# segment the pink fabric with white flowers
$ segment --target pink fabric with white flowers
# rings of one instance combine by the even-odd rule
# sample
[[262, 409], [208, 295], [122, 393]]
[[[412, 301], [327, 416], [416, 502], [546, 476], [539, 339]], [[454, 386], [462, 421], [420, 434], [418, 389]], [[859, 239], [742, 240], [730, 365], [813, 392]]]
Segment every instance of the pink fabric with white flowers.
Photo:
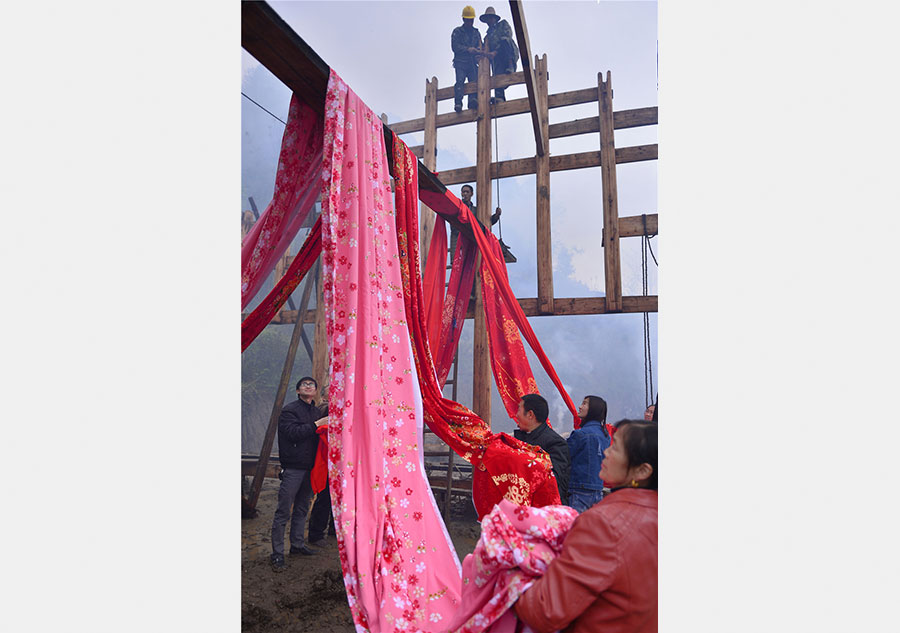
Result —
[[415, 373], [405, 312], [393, 203], [381, 121], [332, 70], [326, 95], [323, 212], [324, 305], [331, 356], [329, 403], [329, 477], [339, 551], [349, 603], [357, 631], [387, 632], [444, 631], [460, 603], [460, 565], [432, 496], [422, 465], [422, 402]]
[[[517, 505], [504, 498], [482, 521], [482, 533], [474, 552], [466, 557], [463, 563], [463, 582], [462, 605], [451, 622], [451, 631], [462, 633], [514, 633], [518, 619], [511, 608], [521, 594], [529, 588], [537, 578], [544, 574], [549, 564], [562, 550], [564, 539], [578, 515], [577, 511], [567, 506], [557, 505], [538, 508]], [[525, 632], [531, 628], [523, 624]]]

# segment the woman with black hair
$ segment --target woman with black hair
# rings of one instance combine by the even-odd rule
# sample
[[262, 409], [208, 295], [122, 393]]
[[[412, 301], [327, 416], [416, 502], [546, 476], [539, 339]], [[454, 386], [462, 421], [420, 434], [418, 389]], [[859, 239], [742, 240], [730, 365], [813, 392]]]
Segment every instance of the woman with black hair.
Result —
[[579, 516], [566, 536], [561, 554], [550, 563], [545, 574], [520, 596], [514, 607], [518, 618], [540, 633], [560, 630], [564, 633], [584, 633], [598, 631], [606, 633], [656, 633], [658, 623], [657, 590], [657, 423], [623, 419], [618, 423], [615, 438], [605, 454], [599, 476], [613, 489], [602, 501]]
[[601, 397], [589, 395], [584, 398], [578, 412], [583, 424], [580, 428], [573, 430], [567, 439], [571, 463], [568, 504], [580, 513], [591, 507], [602, 499], [604, 483], [599, 477], [604, 452], [610, 445], [610, 436], [606, 428], [607, 404]]

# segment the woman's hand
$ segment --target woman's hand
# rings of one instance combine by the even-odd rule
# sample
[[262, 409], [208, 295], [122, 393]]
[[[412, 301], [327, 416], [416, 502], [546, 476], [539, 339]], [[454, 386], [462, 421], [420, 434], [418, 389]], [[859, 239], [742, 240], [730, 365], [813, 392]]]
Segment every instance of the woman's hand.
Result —
[[323, 424], [327, 424], [328, 422], [328, 416], [325, 416], [315, 421], [317, 428], [322, 426]]

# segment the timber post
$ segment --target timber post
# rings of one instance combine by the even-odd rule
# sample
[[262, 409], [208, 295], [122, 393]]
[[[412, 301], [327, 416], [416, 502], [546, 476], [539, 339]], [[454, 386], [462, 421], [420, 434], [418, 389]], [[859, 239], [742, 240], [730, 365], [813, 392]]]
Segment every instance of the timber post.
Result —
[[[476, 162], [477, 218], [481, 224], [489, 230], [491, 212], [491, 186], [490, 182], [491, 148], [490, 62], [488, 57], [482, 57], [479, 64], [478, 77], [477, 143]], [[473, 352], [473, 411], [490, 426], [491, 422], [491, 381], [488, 346], [488, 339], [483, 301], [482, 284], [480, 269], [482, 255], [479, 252], [476, 258], [475, 303], [475, 314]], [[488, 53], [488, 48], [485, 44], [484, 50]], [[472, 230], [480, 230], [479, 226]]]
[[603, 218], [603, 237], [606, 299], [607, 312], [622, 312], [622, 286], [621, 279], [616, 176], [616, 153], [614, 139], [614, 129], [611, 76], [611, 72], [607, 71], [605, 83], [602, 73], [598, 73], [599, 128], [600, 134], [600, 155], [602, 182]]

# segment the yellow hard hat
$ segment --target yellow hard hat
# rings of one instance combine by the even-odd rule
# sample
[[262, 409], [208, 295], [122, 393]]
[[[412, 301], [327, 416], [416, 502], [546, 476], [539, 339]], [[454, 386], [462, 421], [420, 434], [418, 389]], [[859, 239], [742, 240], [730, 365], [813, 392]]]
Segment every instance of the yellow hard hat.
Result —
[[462, 18], [469, 18], [473, 19], [477, 16], [473, 7], [469, 5], [464, 7], [462, 14]]

